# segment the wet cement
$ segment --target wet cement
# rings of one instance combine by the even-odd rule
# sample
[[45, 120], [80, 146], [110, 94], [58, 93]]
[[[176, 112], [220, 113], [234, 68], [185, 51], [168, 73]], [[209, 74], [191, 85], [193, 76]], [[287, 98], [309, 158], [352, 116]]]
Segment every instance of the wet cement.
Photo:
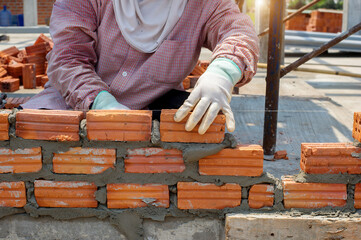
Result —
[[[58, 220], [65, 220], [94, 217], [101, 219], [107, 219], [117, 227], [119, 231], [129, 239], [143, 239], [142, 219], [151, 219], [157, 221], [163, 221], [168, 217], [186, 218], [201, 217], [224, 219], [227, 213], [248, 213], [253, 212], [289, 214], [308, 213], [321, 215], [352, 214], [357, 213], [353, 206], [354, 188], [353, 184], [361, 182], [360, 175], [350, 175], [346, 174], [334, 175], [309, 175], [302, 173], [295, 176], [295, 180], [301, 182], [319, 182], [342, 183], [348, 184], [348, 195], [347, 206], [340, 208], [329, 208], [306, 210], [286, 210], [283, 205], [283, 193], [281, 180], [268, 173], [264, 173], [258, 177], [212, 176], [201, 176], [198, 172], [198, 160], [204, 157], [215, 154], [225, 148], [236, 148], [237, 140], [230, 134], [226, 134], [223, 142], [219, 144], [181, 143], [168, 143], [160, 141], [159, 122], [155, 120], [152, 127], [151, 142], [110, 142], [89, 141], [86, 137], [86, 119], [80, 123], [80, 134], [81, 140], [77, 142], [63, 142], [28, 140], [17, 138], [15, 134], [15, 118], [16, 110], [9, 117], [10, 127], [9, 131], [10, 141], [0, 142], [0, 147], [14, 150], [23, 148], [42, 147], [43, 168], [38, 172], [22, 174], [0, 174], [1, 181], [24, 181], [26, 185], [28, 202], [24, 208], [0, 208], [0, 218], [25, 212], [33, 217], [50, 216]], [[213, 183], [220, 186], [226, 183], [235, 183], [242, 186], [242, 201], [239, 207], [216, 210], [181, 210], [177, 208], [177, 182], [194, 182]], [[99, 203], [98, 208], [43, 208], [38, 206], [35, 199], [33, 182], [38, 179], [57, 181], [85, 181], [95, 183], [98, 188], [96, 199]], [[106, 185], [110, 183], [135, 183], [144, 184], [148, 183], [169, 185], [170, 194], [170, 207], [166, 209], [152, 206], [152, 201], [146, 201], [149, 207], [133, 209], [107, 209], [106, 204]], [[94, 148], [109, 148], [116, 149], [116, 161], [115, 168], [111, 168], [100, 174], [53, 174], [52, 169], [52, 163], [53, 153], [68, 151], [71, 147]], [[178, 149], [182, 151], [186, 168], [184, 172], [180, 173], [148, 174], [124, 173], [124, 162], [128, 149], [146, 148], [147, 147], [160, 147], [166, 149]], [[273, 207], [269, 207], [258, 210], [250, 209], [248, 203], [248, 197], [251, 186], [259, 183], [267, 183], [275, 186], [275, 202]]]

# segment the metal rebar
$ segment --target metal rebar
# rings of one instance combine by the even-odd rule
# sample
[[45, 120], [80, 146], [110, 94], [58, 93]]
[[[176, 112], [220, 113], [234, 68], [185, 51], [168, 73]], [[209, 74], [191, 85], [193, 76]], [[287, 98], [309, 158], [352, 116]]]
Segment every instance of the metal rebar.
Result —
[[270, 9], [270, 29], [269, 34], [268, 57], [268, 64], [266, 81], [267, 83], [266, 89], [265, 110], [264, 128], [263, 145], [265, 155], [270, 155], [274, 154], [276, 146], [277, 129], [278, 107], [279, 94], [280, 72], [282, 45], [281, 39], [283, 28], [283, 23], [282, 23], [285, 0], [271, 0]]
[[[309, 8], [319, 2], [321, 0], [315, 0], [310, 3], [302, 7], [295, 12], [287, 16], [283, 19], [283, 23], [284, 23], [288, 21], [294, 17], [300, 14], [301, 13], [305, 10]], [[269, 32], [269, 28], [266, 29], [262, 32], [257, 36], [261, 37], [265, 35]]]
[[344, 32], [334, 38], [330, 41], [324, 44], [317, 49], [305, 55], [296, 61], [282, 69], [280, 75], [281, 78], [301, 65], [313, 58], [318, 56], [329, 49], [348, 37], [353, 34], [361, 30], [361, 21], [360, 23], [356, 25], [347, 31]]

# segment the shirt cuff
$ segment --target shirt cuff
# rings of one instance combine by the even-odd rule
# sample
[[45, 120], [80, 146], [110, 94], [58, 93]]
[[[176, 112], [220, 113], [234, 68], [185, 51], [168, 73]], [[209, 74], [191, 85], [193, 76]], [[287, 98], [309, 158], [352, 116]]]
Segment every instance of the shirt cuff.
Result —
[[207, 69], [207, 72], [210, 72], [218, 74], [228, 79], [234, 85], [240, 81], [242, 77], [242, 73], [241, 69], [237, 66], [237, 64], [231, 60], [227, 58], [216, 58], [216, 59], [212, 61], [212, 62]]

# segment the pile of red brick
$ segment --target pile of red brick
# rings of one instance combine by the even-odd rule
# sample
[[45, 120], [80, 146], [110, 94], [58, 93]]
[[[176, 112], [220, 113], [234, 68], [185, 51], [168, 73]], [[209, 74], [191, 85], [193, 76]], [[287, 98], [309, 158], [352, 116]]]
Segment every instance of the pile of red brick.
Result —
[[19, 90], [21, 85], [26, 89], [34, 89], [37, 87], [43, 87], [48, 80], [47, 73], [47, 67], [46, 54], [53, 49], [53, 43], [51, 39], [42, 34], [41, 34], [33, 45], [27, 47], [23, 50], [20, 50], [14, 46], [4, 50], [0, 51], [0, 91], [5, 92], [13, 92]]
[[330, 12], [316, 11], [312, 11], [310, 21], [307, 27], [307, 31], [318, 32], [324, 32], [335, 33], [342, 32], [342, 21], [343, 15], [342, 13]]
[[316, 32], [320, 32], [337, 33], [342, 31], [342, 23], [343, 13], [339, 12], [320, 10], [316, 10], [311, 12], [311, 14], [305, 13], [300, 14], [287, 21], [285, 27], [288, 30], [307, 31]]
[[307, 26], [309, 23], [310, 18], [310, 14], [303, 13], [294, 17], [285, 23], [285, 28], [288, 30], [305, 31], [307, 30]]
[[186, 90], [190, 88], [193, 88], [201, 75], [206, 71], [210, 63], [209, 61], [198, 61], [196, 65], [188, 77], [184, 79], [183, 84], [184, 89]]

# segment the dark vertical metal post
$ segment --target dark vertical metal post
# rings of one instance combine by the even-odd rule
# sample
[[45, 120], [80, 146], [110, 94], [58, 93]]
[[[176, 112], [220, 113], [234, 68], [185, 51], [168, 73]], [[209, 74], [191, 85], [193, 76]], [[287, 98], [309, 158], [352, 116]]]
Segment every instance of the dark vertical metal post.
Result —
[[268, 56], [268, 62], [266, 82], [267, 84], [266, 88], [265, 111], [264, 127], [263, 146], [265, 155], [270, 155], [274, 154], [276, 146], [277, 132], [278, 111], [279, 89], [280, 78], [281, 56], [282, 51], [281, 46], [281, 39], [283, 27], [283, 12], [285, 0], [271, 0], [270, 9], [270, 18]]

